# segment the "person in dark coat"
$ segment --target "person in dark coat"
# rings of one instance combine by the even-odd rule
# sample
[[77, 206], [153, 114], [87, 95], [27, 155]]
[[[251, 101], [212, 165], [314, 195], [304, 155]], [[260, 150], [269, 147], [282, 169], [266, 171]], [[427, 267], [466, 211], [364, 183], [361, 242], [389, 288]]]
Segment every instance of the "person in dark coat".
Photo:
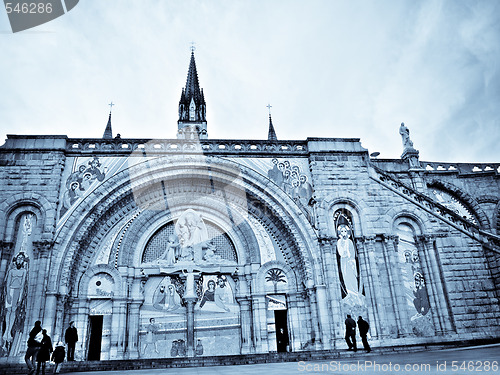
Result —
[[350, 317], [352, 316], [348, 314], [346, 319], [345, 322], [346, 332], [345, 339], [347, 344], [349, 348], [348, 350], [352, 350], [356, 352], [357, 351], [356, 338], [356, 322]]
[[370, 327], [368, 322], [364, 320], [361, 316], [359, 316], [358, 321], [358, 327], [360, 335], [361, 336], [363, 345], [365, 350], [369, 353], [371, 350], [367, 340], [367, 335]]
[[41, 342], [41, 346], [37, 356], [37, 360], [38, 364], [37, 366], [36, 375], [39, 375], [40, 371], [40, 368], [42, 368], [42, 375], [45, 375], [46, 361], [50, 361], [50, 355], [53, 350], [51, 338], [47, 334], [47, 332], [44, 328], [42, 331], [43, 337]]
[[56, 345], [56, 347], [52, 355], [52, 360], [55, 364], [54, 370], [53, 373], [55, 374], [59, 372], [59, 365], [64, 361], [65, 355], [66, 354], [64, 345], [60, 340]]
[[30, 332], [27, 344], [28, 347], [25, 356], [25, 361], [28, 367], [29, 371], [29, 375], [33, 374], [35, 371], [35, 363], [37, 359], [37, 355], [41, 347], [42, 333], [41, 321], [36, 321], [34, 327]]
[[65, 333], [65, 341], [68, 346], [67, 359], [69, 361], [74, 361], [75, 347], [76, 343], [78, 340], [78, 335], [76, 327], [74, 325], [74, 321], [72, 321], [68, 324], [70, 324]]

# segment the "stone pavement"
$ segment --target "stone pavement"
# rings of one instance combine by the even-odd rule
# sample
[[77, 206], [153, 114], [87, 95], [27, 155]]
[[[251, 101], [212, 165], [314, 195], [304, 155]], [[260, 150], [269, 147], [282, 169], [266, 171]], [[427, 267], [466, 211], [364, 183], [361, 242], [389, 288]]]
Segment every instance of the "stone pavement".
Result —
[[350, 374], [404, 374], [413, 375], [448, 374], [461, 375], [481, 374], [486, 375], [493, 374], [500, 375], [500, 344], [492, 344], [472, 347], [434, 350], [412, 353], [381, 354], [374, 351], [369, 354], [359, 351], [350, 358], [308, 362], [304, 361], [298, 362], [275, 363], [248, 365], [222, 366], [187, 368], [151, 369], [120, 371], [75, 372], [66, 374], [91, 375], [119, 375], [123, 374], [134, 375], [164, 375], [231, 375], [235, 374], [240, 375], [260, 374], [265, 375], [282, 375], [328, 373], [345, 375]]

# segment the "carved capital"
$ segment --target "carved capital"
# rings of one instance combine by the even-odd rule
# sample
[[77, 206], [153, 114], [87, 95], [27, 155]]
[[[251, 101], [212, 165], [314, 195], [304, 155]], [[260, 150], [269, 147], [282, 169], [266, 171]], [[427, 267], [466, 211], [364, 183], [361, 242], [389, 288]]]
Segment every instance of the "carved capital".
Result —
[[334, 237], [328, 236], [321, 236], [317, 238], [319, 239], [318, 240], [319, 244], [323, 246], [324, 245], [330, 245], [334, 243], [336, 239]]
[[14, 246], [14, 244], [13, 242], [5, 241], [0, 241], [0, 249], [1, 253], [0, 260], [7, 259], [7, 261], [11, 257]]
[[39, 257], [48, 257], [53, 247], [54, 243], [55, 242], [49, 241], [34, 241], [33, 244], [33, 248], [35, 252], [35, 254]]

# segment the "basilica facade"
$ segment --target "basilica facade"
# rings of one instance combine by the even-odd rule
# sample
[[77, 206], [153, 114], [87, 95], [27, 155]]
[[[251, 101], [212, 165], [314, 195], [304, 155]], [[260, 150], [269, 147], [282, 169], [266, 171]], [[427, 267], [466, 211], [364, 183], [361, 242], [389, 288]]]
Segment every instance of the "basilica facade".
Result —
[[498, 338], [500, 334], [500, 163], [480, 164], [422, 162], [409, 136], [408, 128], [401, 123], [402, 155], [398, 160], [377, 159], [361, 146], [359, 139], [311, 138], [304, 140], [279, 140], [270, 118], [267, 140], [209, 139], [204, 94], [199, 85], [194, 54], [191, 55], [186, 86], [180, 95], [177, 139], [141, 139], [113, 138], [110, 116], [103, 138], [74, 139], [66, 136], [10, 135], [0, 150], [0, 286], [1, 356], [14, 362], [23, 358], [28, 332], [38, 319], [54, 341], [62, 340], [70, 321], [74, 321], [79, 334], [76, 350], [76, 360], [183, 357], [276, 352], [345, 349], [344, 322], [347, 314], [369, 321], [372, 347]]

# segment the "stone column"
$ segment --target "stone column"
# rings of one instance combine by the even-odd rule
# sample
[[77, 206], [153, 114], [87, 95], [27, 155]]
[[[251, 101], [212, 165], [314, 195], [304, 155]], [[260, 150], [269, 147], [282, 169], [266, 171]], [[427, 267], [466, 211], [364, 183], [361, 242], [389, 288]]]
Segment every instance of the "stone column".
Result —
[[[398, 326], [398, 331], [400, 332], [400, 336], [405, 337], [410, 333], [407, 328], [411, 318], [406, 307], [407, 302], [404, 290], [404, 285], [401, 274], [401, 268], [397, 253], [398, 236], [391, 235], [389, 236], [384, 236], [384, 241], [389, 259], [392, 265], [393, 275], [395, 284], [393, 290], [397, 302], [396, 311], [398, 311], [400, 320]], [[406, 308], [400, 308], [404, 306]]]
[[126, 298], [113, 298], [112, 303], [112, 317], [111, 326], [110, 349], [110, 359], [119, 359], [123, 358], [123, 331], [125, 328], [124, 320], [125, 322], [125, 314]]
[[258, 315], [259, 326], [256, 328], [260, 331], [259, 336], [260, 334], [261, 343], [260, 350], [265, 353], [269, 352], [269, 346], [267, 324], [267, 306], [265, 298], [265, 295], [256, 295], [257, 305], [257, 309], [253, 311]]
[[398, 281], [397, 276], [398, 272], [394, 269], [397, 266], [391, 256], [394, 249], [392, 248], [388, 248], [388, 242], [386, 238], [383, 238], [383, 250], [384, 258], [388, 275], [389, 283], [389, 287], [393, 311], [395, 315], [396, 319], [396, 325], [398, 337], [403, 336], [404, 330], [401, 317], [402, 315], [400, 305], [401, 307], [398, 297], [399, 292], [398, 291], [402, 289], [402, 285]]
[[53, 242], [43, 241], [38, 242], [33, 242], [33, 248], [35, 256], [38, 259], [34, 262], [38, 263], [38, 267], [36, 269], [36, 284], [34, 298], [35, 296], [33, 307], [33, 317], [38, 317], [41, 321], [45, 312], [44, 306], [45, 298], [45, 282], [48, 278], [47, 277], [47, 272], [48, 260], [53, 246]]
[[187, 307], [187, 332], [186, 336], [187, 354], [188, 357], [193, 357], [195, 352], [194, 328], [194, 307], [196, 303], [197, 298], [188, 297], [183, 299], [185, 300]]
[[[342, 322], [342, 313], [339, 301], [341, 300], [341, 293], [340, 278], [338, 272], [338, 266], [336, 258], [336, 239], [332, 237], [325, 237], [320, 239], [320, 245], [323, 255], [323, 260], [325, 264], [325, 271], [327, 282], [326, 282], [330, 304], [330, 316], [332, 317], [331, 326], [331, 345], [332, 349], [335, 345], [335, 338], [343, 336], [342, 331], [342, 325], [338, 322]], [[335, 322], [335, 318], [339, 318], [337, 322]]]
[[57, 302], [57, 294], [54, 292], [45, 292], [45, 302], [44, 313], [42, 323], [42, 327], [47, 328], [47, 333], [52, 339], [54, 345], [57, 341], [56, 340], [56, 336], [58, 333], [55, 329], [55, 325]]
[[296, 351], [300, 350], [301, 346], [301, 337], [303, 336], [302, 332], [304, 328], [303, 326], [304, 322], [300, 317], [299, 308], [299, 299], [297, 293], [292, 293], [288, 295], [288, 311], [290, 315], [289, 319], [290, 323], [289, 331], [291, 336], [291, 341], [290, 346], [292, 351]]
[[251, 326], [250, 307], [250, 301], [248, 297], [237, 297], [236, 300], [240, 306], [241, 338], [241, 354], [247, 354], [251, 353], [251, 332], [252, 324]]
[[322, 348], [325, 350], [332, 349], [331, 340], [332, 338], [330, 334], [331, 325], [330, 322], [330, 312], [328, 308], [328, 304], [326, 292], [326, 286], [323, 284], [319, 285], [316, 285], [315, 290], [316, 288], [317, 301], [319, 321], [321, 329], [322, 344], [323, 344]]
[[[57, 342], [58, 339], [64, 343], [64, 320], [64, 312], [67, 296], [62, 294], [52, 293], [47, 297], [52, 299], [52, 295], [55, 299], [55, 306], [53, 310], [53, 315], [47, 315], [44, 319], [44, 321], [47, 320], [47, 326], [52, 323], [53, 331], [53, 341]], [[47, 306], [50, 304], [47, 302]], [[52, 304], [52, 302], [49, 303]]]
[[135, 359], [139, 358], [139, 339], [140, 317], [140, 307], [142, 304], [142, 302], [134, 302], [129, 303], [128, 308], [128, 337], [126, 355], [125, 357], [129, 359]]
[[432, 272], [427, 252], [425, 246], [426, 236], [415, 236], [417, 248], [419, 253], [420, 263], [422, 267], [422, 272], [427, 293], [429, 297], [429, 301], [431, 305], [431, 315], [436, 334], [443, 334], [443, 327], [441, 326], [440, 311], [439, 303], [437, 299], [437, 293], [436, 289], [435, 284], [432, 280]]
[[[74, 302], [74, 305], [69, 314], [66, 314], [63, 331], [69, 326], [69, 321], [74, 320], [78, 332], [79, 340], [76, 344], [75, 351], [75, 360], [87, 360], [87, 344], [89, 339], [88, 334], [89, 319], [90, 307], [90, 300], [85, 300], [79, 299]], [[68, 304], [71, 306], [73, 302], [68, 297]], [[71, 314], [73, 310], [76, 311], [76, 316], [72, 316]]]
[[375, 273], [379, 270], [370, 268], [370, 260], [368, 255], [368, 251], [365, 246], [365, 237], [356, 237], [356, 241], [360, 262], [360, 277], [366, 281], [362, 284], [366, 287], [365, 291], [367, 294], [367, 299], [369, 302], [369, 306], [367, 306], [368, 314], [368, 320], [373, 323], [370, 326], [370, 332], [373, 337], [378, 337], [378, 330], [381, 325], [380, 314], [375, 296], [373, 273]]
[[365, 237], [364, 242], [368, 257], [368, 261], [373, 288], [376, 308], [379, 319], [379, 327], [377, 327], [377, 331], [380, 337], [389, 337], [389, 332], [387, 318], [384, 310], [383, 299], [381, 292], [382, 288], [379, 276], [379, 270], [378, 265], [376, 259], [375, 240], [374, 236]]
[[313, 327], [315, 339], [315, 349], [320, 350], [322, 349], [322, 336], [320, 332], [318, 314], [316, 298], [316, 293], [314, 287], [311, 286], [307, 288], [307, 292], [310, 304], [311, 315], [311, 319]]
[[251, 297], [252, 312], [253, 322], [253, 328], [254, 344], [255, 352], [261, 352], [263, 351], [262, 346], [262, 342], [260, 322], [260, 315], [258, 309], [259, 309], [258, 305], [259, 305], [258, 299], [255, 295]]

